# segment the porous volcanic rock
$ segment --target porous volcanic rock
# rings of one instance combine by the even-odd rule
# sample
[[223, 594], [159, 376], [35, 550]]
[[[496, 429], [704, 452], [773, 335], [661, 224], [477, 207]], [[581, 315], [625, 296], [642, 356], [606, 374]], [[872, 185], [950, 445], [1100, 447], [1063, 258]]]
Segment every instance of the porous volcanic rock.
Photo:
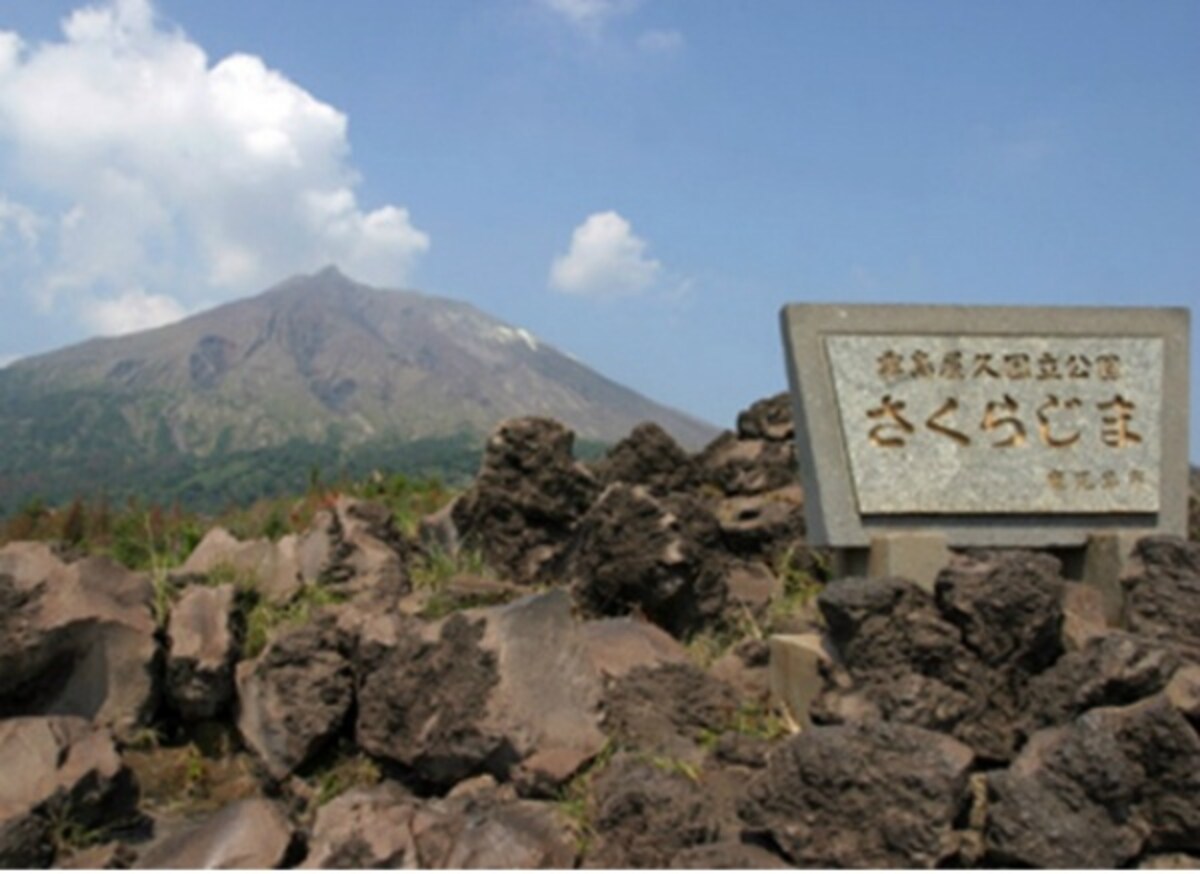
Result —
[[668, 433], [655, 423], [643, 423], [634, 428], [628, 436], [613, 446], [604, 457], [591, 465], [598, 482], [605, 486], [618, 482], [644, 486], [657, 495], [678, 491], [686, 491], [695, 486], [695, 471], [691, 458]]
[[76, 715], [112, 728], [120, 736], [127, 736], [154, 716], [161, 690], [161, 654], [155, 637], [156, 623], [151, 610], [154, 589], [147, 575], [134, 573], [107, 558], [90, 557], [65, 565], [43, 544], [17, 542], [0, 548], [0, 716], [40, 714]]
[[1055, 665], [1029, 681], [1024, 697], [1027, 732], [1068, 722], [1085, 711], [1097, 707], [1126, 705], [1160, 692], [1166, 687], [1181, 664], [1179, 653], [1152, 640], [1125, 632], [1111, 631], [1089, 641], [1081, 650], [1065, 654]]
[[781, 442], [759, 439], [740, 439], [731, 432], [725, 432], [710, 443], [695, 459], [696, 475], [700, 483], [713, 487], [726, 496], [756, 495], [795, 484], [799, 477], [793, 444], [789, 441]]
[[725, 569], [729, 559], [720, 549], [720, 531], [713, 516], [696, 500], [687, 495], [655, 496], [643, 487], [618, 483], [608, 486], [580, 522], [564, 554], [563, 568], [578, 601], [591, 616], [616, 616], [638, 612], [676, 636], [683, 637], [718, 619], [726, 605]]
[[215, 587], [195, 585], [186, 588], [172, 609], [168, 630], [169, 644], [166, 675], [167, 698], [184, 719], [210, 719], [225, 710], [233, 697], [233, 669], [237, 654], [237, 641], [233, 626], [235, 590], [231, 583]]
[[237, 727], [248, 747], [262, 760], [272, 777], [280, 780], [306, 763], [342, 729], [353, 703], [355, 681], [352, 661], [354, 642], [338, 625], [334, 613], [325, 613], [310, 624], [277, 636], [257, 659], [241, 662], [236, 669], [237, 697]]
[[1146, 851], [1174, 850], [1195, 853], [1200, 846], [1200, 737], [1165, 696], [1156, 696], [1129, 706], [1091, 709], [1068, 725], [1046, 729], [1034, 735], [1008, 770], [987, 775], [988, 801], [984, 834], [988, 864], [1061, 868], [1117, 868]]
[[972, 747], [983, 759], [1010, 761], [1022, 739], [1024, 692], [1031, 679], [1054, 663], [1063, 653], [1062, 604], [1064, 587], [1055, 558], [1016, 550], [1005, 552], [979, 552], [955, 557], [938, 579], [934, 598], [908, 581], [897, 579], [853, 579], [828, 584], [818, 599], [832, 642], [851, 681], [828, 689], [814, 705], [814, 719], [831, 723], [856, 718], [881, 718], [949, 733]]
[[715, 513], [725, 543], [730, 551], [740, 556], [765, 558], [771, 564], [788, 548], [801, 539], [805, 532], [803, 489], [797, 484], [793, 484], [756, 495], [729, 497], [717, 503]]
[[737, 431], [739, 438], [744, 440], [759, 439], [777, 442], [791, 441], [795, 435], [791, 397], [788, 392], [782, 392], [768, 398], [760, 399], [737, 415]]
[[109, 731], [92, 727], [86, 720], [74, 716], [56, 717], [22, 717], [0, 721], [0, 843], [0, 868], [44, 867], [52, 861], [54, 849], [50, 839], [51, 818], [66, 816], [83, 828], [95, 828], [120, 822], [134, 811], [139, 793], [131, 771], [122, 763]]
[[705, 755], [696, 740], [703, 735], [716, 736], [732, 724], [740, 703], [739, 697], [733, 688], [690, 663], [669, 663], [654, 667], [638, 667], [610, 683], [606, 696], [605, 729], [619, 742], [630, 747], [684, 761], [698, 762]]
[[502, 788], [461, 794], [430, 802], [416, 812], [412, 821], [417, 866], [428, 869], [498, 869], [573, 868], [576, 860], [575, 838], [570, 823], [552, 803], [516, 799]]
[[593, 868], [627, 869], [668, 867], [675, 856], [690, 848], [714, 843], [724, 838], [735, 838], [738, 830], [736, 823], [724, 822], [710, 795], [683, 773], [627, 753], [619, 753], [593, 781], [588, 801], [590, 818], [596, 837], [587, 854], [586, 865]]
[[320, 522], [327, 523], [326, 533], [329, 539], [328, 558], [319, 575], [319, 581], [336, 591], [384, 609], [392, 608], [397, 600], [411, 590], [407, 574], [407, 562], [410, 550], [404, 538], [395, 527], [392, 513], [381, 505], [343, 496], [338, 498], [331, 513], [321, 516]]
[[373, 787], [353, 789], [339, 796], [319, 809], [312, 830], [308, 854], [300, 867], [307, 869], [328, 869], [351, 868], [360, 869], [417, 867], [417, 855], [412, 830], [412, 821], [419, 803], [397, 783], [387, 782]]
[[777, 746], [768, 757], [767, 766], [751, 785], [739, 812], [750, 827], [765, 833], [793, 864], [804, 867], [841, 868], [932, 868], [952, 856], [959, 846], [953, 827], [965, 799], [973, 754], [968, 747], [949, 736], [910, 726], [876, 721], [851, 725], [814, 727]]
[[1134, 559], [1141, 567], [1124, 581], [1125, 591], [1124, 624], [1129, 630], [1181, 649], [1192, 661], [1200, 661], [1200, 543], [1186, 541], [1172, 537], [1151, 537], [1140, 540], [1134, 550]]
[[555, 421], [533, 417], [503, 421], [488, 439], [481, 467], [472, 487], [455, 501], [451, 514], [459, 542], [481, 550], [489, 565], [520, 583], [539, 582], [576, 525], [600, 489], [591, 473], [572, 456], [574, 433]]
[[364, 627], [359, 655], [361, 678], [356, 736], [360, 746], [370, 754], [401, 763], [430, 785], [444, 789], [474, 774], [491, 773], [503, 780], [518, 769], [530, 784], [562, 782], [603, 747], [604, 736], [599, 729], [601, 692], [600, 675], [592, 665], [567, 593], [558, 589], [498, 607], [465, 611], [438, 623], [425, 624], [399, 617], [383, 617]]
[[294, 830], [280, 806], [275, 802], [262, 798], [235, 801], [195, 825], [182, 828], [150, 846], [140, 856], [137, 863], [138, 869], [272, 869], [283, 865], [293, 845]]
[[651, 668], [666, 664], [681, 664], [689, 662], [687, 650], [677, 641], [656, 625], [630, 617], [621, 617], [587, 621], [582, 625], [581, 632], [585, 648], [593, 667], [607, 678], [621, 678], [637, 667]]

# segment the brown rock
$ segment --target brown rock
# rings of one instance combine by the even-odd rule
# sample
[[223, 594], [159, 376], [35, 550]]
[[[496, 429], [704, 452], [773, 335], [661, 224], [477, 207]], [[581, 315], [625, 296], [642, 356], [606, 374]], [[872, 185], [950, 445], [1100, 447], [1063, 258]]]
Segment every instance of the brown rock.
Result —
[[730, 497], [718, 503], [715, 513], [724, 540], [731, 551], [741, 555], [766, 557], [772, 560], [805, 534], [805, 527], [802, 488], [798, 485], [790, 485], [755, 495]]
[[874, 722], [853, 725], [814, 727], [777, 746], [769, 756], [766, 768], [755, 781], [739, 811], [748, 825], [769, 835], [791, 863], [800, 866], [830, 868], [932, 868], [950, 857], [957, 847], [953, 824], [966, 796], [972, 750], [948, 736], [904, 725]]
[[615, 678], [623, 677], [636, 667], [653, 667], [670, 663], [685, 663], [689, 661], [688, 650], [654, 624], [628, 617], [587, 621], [581, 628], [583, 643], [594, 669], [606, 677]]
[[418, 803], [396, 783], [386, 783], [366, 789], [352, 789], [319, 809], [313, 828], [308, 855], [301, 867], [306, 869], [369, 868], [409, 868], [417, 866], [417, 854], [411, 827]]
[[158, 702], [161, 678], [160, 654], [155, 638], [156, 624], [151, 611], [155, 593], [147, 575], [133, 573], [106, 558], [89, 557], [70, 564], [61, 563], [41, 544], [13, 543], [0, 549], [0, 716], [49, 713], [77, 715], [111, 728], [124, 737], [151, 719]]
[[739, 440], [733, 433], [725, 432], [709, 444], [696, 459], [697, 477], [703, 483], [714, 487], [727, 496], [760, 494], [795, 484], [799, 477], [793, 444], [789, 441], [779, 442], [757, 439]]
[[248, 747], [259, 756], [274, 779], [282, 779], [307, 762], [342, 729], [353, 702], [354, 676], [349, 656], [353, 643], [336, 625], [336, 616], [328, 615], [308, 625], [275, 638], [259, 658], [238, 664], [236, 674], [238, 699], [237, 727]]
[[293, 829], [280, 807], [274, 802], [259, 798], [238, 801], [209, 816], [197, 825], [180, 830], [147, 848], [138, 859], [137, 868], [142, 869], [168, 869], [175, 868], [198, 869], [270, 869], [283, 866], [293, 842]]
[[472, 487], [453, 504], [453, 522], [465, 545], [480, 548], [489, 564], [515, 581], [524, 584], [542, 580], [574, 526], [593, 500], [599, 488], [591, 474], [571, 456], [575, 434], [560, 424], [549, 419], [525, 418], [501, 422], [487, 442], [481, 469]]
[[737, 415], [737, 434], [742, 440], [761, 439], [777, 442], [791, 441], [795, 435], [791, 397], [789, 393], [783, 392], [771, 397], [759, 400]]
[[569, 823], [552, 804], [507, 798], [501, 793], [479, 792], [432, 802], [417, 812], [412, 821], [412, 829], [417, 849], [417, 867], [428, 869], [525, 869], [542, 868], [565, 869], [574, 867], [576, 856], [574, 836]]
[[169, 700], [184, 719], [211, 719], [227, 707], [233, 696], [233, 666], [237, 656], [236, 641], [232, 626], [235, 592], [232, 583], [216, 587], [193, 585], [186, 588], [172, 610], [168, 631], [169, 642], [166, 689]]
[[687, 490], [694, 485], [695, 472], [688, 454], [656, 423], [643, 423], [634, 428], [630, 435], [613, 446], [592, 468], [597, 480], [604, 486], [617, 482], [644, 486], [657, 495]]
[[80, 826], [96, 828], [122, 820], [132, 814], [137, 802], [137, 786], [129, 769], [123, 764], [108, 731], [91, 727], [84, 719], [69, 717], [23, 717], [0, 722], [0, 853], [0, 867], [41, 867], [49, 864], [54, 851], [49, 839], [50, 818], [65, 815]]
[[1200, 739], [1181, 714], [1162, 695], [1125, 707], [1095, 708], [1066, 726], [1047, 729], [1034, 735], [1008, 770], [989, 774], [987, 817], [984, 832], [988, 863], [993, 866], [1038, 866], [1056, 868], [1116, 868], [1134, 859], [1146, 849], [1200, 850], [1200, 809], [1194, 802], [1200, 795]]
[[425, 625], [403, 620], [380, 622], [365, 631], [360, 649], [361, 681], [356, 735], [359, 745], [370, 753], [402, 763], [434, 786], [446, 788], [476, 773], [492, 773], [503, 779], [521, 761], [547, 778], [557, 773], [564, 780], [600, 750], [605, 740], [599, 729], [600, 679], [590, 660], [567, 594], [559, 590], [528, 597], [504, 606], [458, 613], [440, 623]]
[[1171, 537], [1152, 537], [1141, 540], [1134, 549], [1134, 557], [1140, 568], [1124, 581], [1125, 595], [1124, 625], [1131, 631], [1179, 649], [1191, 660], [1200, 662], [1200, 544]]
[[580, 521], [563, 556], [564, 573], [581, 605], [590, 615], [607, 616], [641, 613], [674, 635], [683, 637], [720, 618], [726, 603], [725, 569], [728, 559], [720, 549], [720, 533], [714, 519], [698, 502], [682, 494], [658, 498], [642, 487], [618, 483], [608, 487]]

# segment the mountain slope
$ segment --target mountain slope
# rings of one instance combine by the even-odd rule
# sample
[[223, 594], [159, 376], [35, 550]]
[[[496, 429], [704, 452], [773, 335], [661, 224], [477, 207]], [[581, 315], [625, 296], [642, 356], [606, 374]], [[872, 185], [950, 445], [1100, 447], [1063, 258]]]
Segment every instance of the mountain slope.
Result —
[[354, 282], [331, 267], [319, 273], [291, 279], [253, 298], [227, 304], [169, 326], [124, 337], [99, 339], [16, 363], [0, 372], [0, 441], [9, 451], [0, 464], [0, 504], [11, 510], [10, 497], [38, 491], [50, 497], [64, 490], [60, 481], [94, 483], [119, 474], [139, 476], [151, 467], [168, 479], [193, 477], [216, 462], [249, 453], [260, 459], [282, 446], [322, 448], [342, 460], [456, 439], [462, 446], [475, 442], [501, 418], [529, 414], [552, 416], [572, 426], [583, 439], [609, 442], [620, 438], [640, 421], [655, 420], [684, 444], [697, 447], [716, 433], [710, 426], [655, 403], [603, 377], [522, 330], [503, 324], [467, 304], [405, 291], [383, 291]]

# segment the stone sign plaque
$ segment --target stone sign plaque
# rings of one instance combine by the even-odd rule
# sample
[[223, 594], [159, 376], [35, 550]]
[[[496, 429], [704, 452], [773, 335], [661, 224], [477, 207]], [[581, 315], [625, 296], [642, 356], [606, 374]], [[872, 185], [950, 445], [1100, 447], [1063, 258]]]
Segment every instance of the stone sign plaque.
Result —
[[862, 546], [873, 533], [924, 527], [945, 530], [952, 545], [1076, 545], [1103, 528], [1182, 533], [1186, 520], [1188, 311], [795, 305], [784, 308], [783, 317], [810, 540], [821, 545]]

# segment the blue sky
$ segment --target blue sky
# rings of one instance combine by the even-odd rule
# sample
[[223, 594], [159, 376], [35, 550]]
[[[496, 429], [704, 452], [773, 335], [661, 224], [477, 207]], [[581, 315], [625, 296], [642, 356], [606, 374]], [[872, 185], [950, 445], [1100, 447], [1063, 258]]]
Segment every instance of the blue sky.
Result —
[[[777, 311], [791, 301], [1191, 306], [1200, 301], [1200, 8], [1197, 2], [839, 2], [687, 0], [361, 0], [337, 4], [314, 0], [118, 0], [112, 3], [6, 0], [0, 15], [0, 202], [0, 361], [46, 350], [93, 335], [160, 323], [334, 260], [363, 280], [465, 299], [649, 395], [724, 426], [750, 401], [786, 387]], [[1200, 341], [1193, 325], [1192, 459], [1200, 459]]]

